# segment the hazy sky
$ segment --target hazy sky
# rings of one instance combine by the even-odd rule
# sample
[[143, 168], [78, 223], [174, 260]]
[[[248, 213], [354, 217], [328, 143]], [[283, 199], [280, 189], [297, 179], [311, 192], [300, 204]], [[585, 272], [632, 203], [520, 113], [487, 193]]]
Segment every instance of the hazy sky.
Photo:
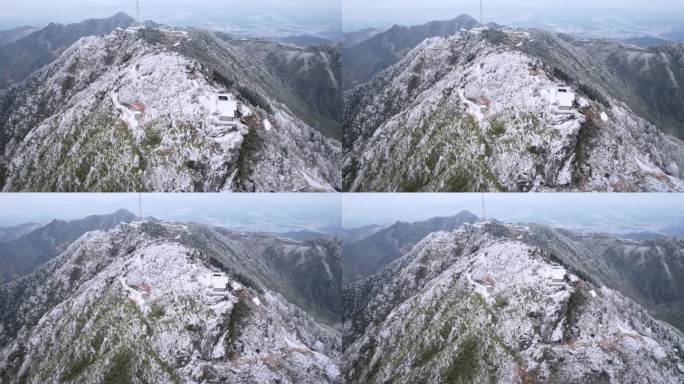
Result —
[[[684, 194], [558, 194], [485, 194], [485, 216], [508, 222], [534, 222], [576, 229], [604, 230], [609, 232], [656, 231], [673, 226], [684, 226]], [[480, 217], [482, 209], [482, 194], [345, 194], [342, 199], [343, 209], [342, 220], [344, 227], [351, 228], [371, 224], [390, 224], [399, 220], [411, 222], [424, 220], [433, 217], [454, 215], [466, 209]]]
[[[314, 194], [310, 195], [296, 194], [142, 194], [143, 216], [169, 220], [203, 222], [211, 225], [240, 228], [257, 231], [283, 231], [297, 229], [315, 229], [326, 226], [340, 224], [340, 196], [335, 194]], [[0, 226], [6, 226], [29, 222], [43, 223], [56, 218], [70, 220], [96, 214], [107, 214], [122, 208], [138, 214], [138, 194], [0, 194]]]
[[[191, 25], [214, 29], [259, 34], [276, 34], [280, 35], [306, 33], [332, 37], [342, 26], [347, 32], [367, 27], [387, 27], [393, 24], [415, 25], [432, 20], [450, 19], [464, 13], [479, 18], [479, 0], [240, 0], [141, 0], [141, 18], [178, 26]], [[620, 29], [625, 17], [636, 23], [647, 24], [652, 27], [661, 27], [671, 24], [680, 24], [684, 17], [684, 0], [484, 0], [485, 20], [513, 26], [576, 30], [578, 25], [590, 23], [605, 24], [605, 20], [620, 18], [620, 22], [613, 25], [613, 29]], [[123, 11], [135, 17], [135, 0], [0, 0], [0, 30], [23, 25], [43, 25], [51, 21], [64, 23], [80, 21], [87, 18], [104, 17]]]
[[[523, 26], [536, 24], [543, 18], [550, 18], [561, 22], [567, 18], [588, 19], [599, 17], [624, 16], [628, 15], [640, 18], [662, 16], [673, 19], [684, 16], [684, 0], [678, 0], [551, 0], [483, 0], [485, 21], [495, 21], [502, 24]], [[440, 20], [453, 18], [464, 12], [479, 19], [479, 0], [423, 0], [419, 1], [409, 0], [343, 0], [343, 26], [346, 32], [368, 26], [380, 27], [395, 24], [409, 25], [422, 23], [431, 20]]]
[[[454, 215], [466, 209], [481, 216], [482, 194], [142, 194], [143, 216], [176, 221], [190, 221], [254, 231], [314, 230], [329, 226], [359, 227], [370, 224], [390, 224], [399, 220], [411, 222], [424, 220], [433, 217]], [[684, 229], [684, 194], [485, 194], [486, 216], [508, 222], [536, 222], [562, 227], [610, 232], [659, 231], [674, 227]], [[0, 227], [29, 222], [43, 223], [56, 218], [70, 220], [96, 214], [107, 214], [122, 208], [138, 214], [138, 194], [0, 194]]]
[[[207, 21], [219, 25], [223, 23], [245, 24], [271, 22], [286, 25], [297, 23], [303, 28], [322, 28], [321, 24], [327, 24], [331, 28], [339, 28], [341, 9], [341, 0], [174, 0], [140, 0], [141, 18], [177, 26], [192, 25], [206, 26]], [[134, 17], [136, 13], [136, 0], [0, 0], [0, 27], [6, 28], [21, 25], [40, 25], [51, 21], [63, 23], [80, 21], [87, 18], [101, 18], [123, 11]]]

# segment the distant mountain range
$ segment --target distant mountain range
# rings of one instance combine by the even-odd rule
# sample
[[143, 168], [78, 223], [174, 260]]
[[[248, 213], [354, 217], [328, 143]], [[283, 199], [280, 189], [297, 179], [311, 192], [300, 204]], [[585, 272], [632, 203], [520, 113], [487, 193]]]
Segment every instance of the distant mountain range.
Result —
[[5, 234], [0, 240], [0, 284], [16, 279], [31, 273], [44, 263], [50, 260], [63, 252], [77, 239], [87, 232], [110, 229], [124, 222], [131, 222], [136, 216], [126, 210], [121, 210], [108, 215], [92, 216], [79, 220], [68, 221], [54, 220], [47, 224], [40, 226], [33, 224], [22, 225], [12, 228], [3, 228], [0, 232]]
[[605, 235], [594, 234], [580, 235], [567, 232], [562, 232], [569, 238], [591, 251], [592, 259], [599, 260], [605, 267], [599, 267], [599, 262], [594, 262], [594, 268], [587, 263], [588, 271], [601, 268], [602, 280], [606, 285], [623, 293], [651, 311], [654, 316], [671, 324], [684, 331], [684, 265], [684, 237], [661, 237], [638, 241], [622, 240], [612, 235]]
[[434, 21], [418, 26], [407, 27], [396, 25], [385, 31], [379, 32], [375, 30], [363, 30], [354, 34], [347, 34], [343, 46], [342, 59], [343, 89], [347, 90], [367, 82], [376, 76], [380, 72], [404, 58], [407, 53], [426, 38], [438, 36], [451, 36], [464, 29], [469, 29], [479, 25], [478, 21], [467, 15], [462, 15], [454, 19], [445, 21]]
[[40, 224], [30, 223], [20, 224], [20, 225], [5, 227], [0, 227], [0, 243], [4, 243], [9, 242], [21, 237], [27, 233], [43, 225]]
[[53, 23], [39, 30], [23, 29], [23, 31], [31, 31], [31, 33], [8, 44], [0, 44], [0, 89], [5, 88], [26, 78], [33, 72], [52, 62], [60, 56], [62, 52], [82, 37], [89, 36], [110, 34], [115, 28], [125, 28], [135, 23], [135, 19], [123, 13], [119, 13], [109, 18], [103, 19], [90, 19], [80, 23], [64, 25]]
[[277, 40], [280, 42], [286, 44], [291, 44], [296, 45], [301, 47], [316, 46], [329, 44], [333, 44], [333, 41], [322, 37], [309, 35], [292, 35]]
[[457, 229], [466, 223], [472, 223], [477, 221], [478, 217], [468, 212], [462, 212], [454, 216], [439, 218], [433, 218], [425, 221], [412, 223], [398, 222], [388, 227], [376, 231], [359, 239], [351, 238], [343, 243], [342, 254], [343, 273], [345, 282], [359, 280], [379, 272], [398, 258], [402, 256], [427, 235], [434, 232]]
[[0, 47], [4, 47], [24, 38], [38, 29], [34, 27], [28, 26], [23, 26], [15, 28], [8, 30], [0, 30]]

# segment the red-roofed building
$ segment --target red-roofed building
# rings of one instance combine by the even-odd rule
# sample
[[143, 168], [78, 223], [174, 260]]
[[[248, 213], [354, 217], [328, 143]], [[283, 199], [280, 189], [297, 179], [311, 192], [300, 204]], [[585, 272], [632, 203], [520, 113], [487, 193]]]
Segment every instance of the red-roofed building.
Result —
[[143, 294], [148, 294], [151, 292], [152, 288], [150, 284], [146, 283], [142, 283], [142, 284], [137, 285], [136, 284], [135, 289], [141, 292], [143, 292]]
[[145, 105], [140, 102], [135, 102], [130, 105], [131, 109], [135, 111], [139, 111], [140, 113], [144, 113], [145, 109]]
[[485, 97], [479, 97], [475, 99], [475, 102], [482, 106], [486, 106], [488, 109], [491, 105], [491, 101], [489, 98]]

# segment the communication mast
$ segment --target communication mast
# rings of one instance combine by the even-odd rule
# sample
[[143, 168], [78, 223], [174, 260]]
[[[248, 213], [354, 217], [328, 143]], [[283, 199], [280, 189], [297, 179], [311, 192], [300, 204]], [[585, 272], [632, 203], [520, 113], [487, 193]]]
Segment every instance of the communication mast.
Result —
[[483, 0], [480, 0], [480, 22], [482, 26], [484, 26], [483, 9]]
[[482, 193], [482, 220], [485, 221], [486, 221], [485, 201], [485, 195], [486, 194]]
[[140, 13], [139, 0], [136, 0], [136, 18], [138, 25], [140, 22]]
[[142, 221], [144, 220], [142, 208], [142, 193], [139, 193], [139, 199], [138, 203], [139, 213], [140, 220]]

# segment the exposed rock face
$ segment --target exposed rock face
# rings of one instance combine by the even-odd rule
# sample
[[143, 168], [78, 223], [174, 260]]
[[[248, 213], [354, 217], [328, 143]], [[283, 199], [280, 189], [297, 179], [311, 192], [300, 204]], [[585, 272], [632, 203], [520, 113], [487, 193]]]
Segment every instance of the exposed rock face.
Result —
[[430, 382], [492, 382], [515, 383], [535, 381], [546, 382], [638, 382], [679, 383], [684, 377], [684, 338], [680, 331], [653, 318], [635, 302], [602, 284], [600, 279], [582, 272], [585, 267], [573, 265], [583, 258], [581, 250], [572, 247], [573, 242], [553, 230], [538, 227], [477, 223], [454, 231], [433, 233], [379, 274], [349, 285], [345, 289], [345, 360], [342, 371], [348, 382], [380, 383], [389, 382], [413, 383]]
[[[91, 232], [79, 239], [64, 253], [31, 275], [0, 287], [0, 376], [3, 382], [106, 382], [114, 378], [128, 382], [193, 382], [316, 383], [335, 382], [339, 375], [340, 337], [338, 331], [285, 299], [282, 294], [261, 283], [261, 276], [247, 275], [246, 267], [263, 268], [264, 260], [207, 227], [135, 222], [106, 232]], [[231, 262], [240, 255], [241, 265]]]
[[[345, 93], [344, 188], [353, 191], [683, 191], [684, 182], [673, 174], [673, 164], [680, 169], [684, 164], [684, 143], [643, 119], [623, 100], [630, 97], [619, 79], [610, 73], [600, 61], [553, 35], [542, 32], [487, 29], [460, 33], [454, 36], [431, 38], [421, 43], [396, 64], [390, 67], [369, 82]], [[572, 112], [561, 114], [554, 112], [555, 90], [561, 85], [568, 85], [578, 96]]]
[[[158, 27], [153, 28], [117, 30], [107, 36], [83, 38], [73, 45], [54, 63], [35, 73], [25, 81], [0, 93], [0, 144], [4, 154], [0, 162], [0, 183], [6, 191], [331, 191], [340, 188], [339, 155], [342, 149], [338, 141], [325, 136], [303, 121], [315, 122], [320, 113], [305, 108], [306, 102], [270, 73], [265, 64], [244, 53], [245, 48], [203, 31]], [[221, 91], [228, 91], [239, 99], [235, 125], [218, 125], [211, 116], [212, 96]], [[310, 61], [332, 66], [334, 62], [314, 52]], [[134, 105], [143, 108], [141, 116], [135, 116]]]

